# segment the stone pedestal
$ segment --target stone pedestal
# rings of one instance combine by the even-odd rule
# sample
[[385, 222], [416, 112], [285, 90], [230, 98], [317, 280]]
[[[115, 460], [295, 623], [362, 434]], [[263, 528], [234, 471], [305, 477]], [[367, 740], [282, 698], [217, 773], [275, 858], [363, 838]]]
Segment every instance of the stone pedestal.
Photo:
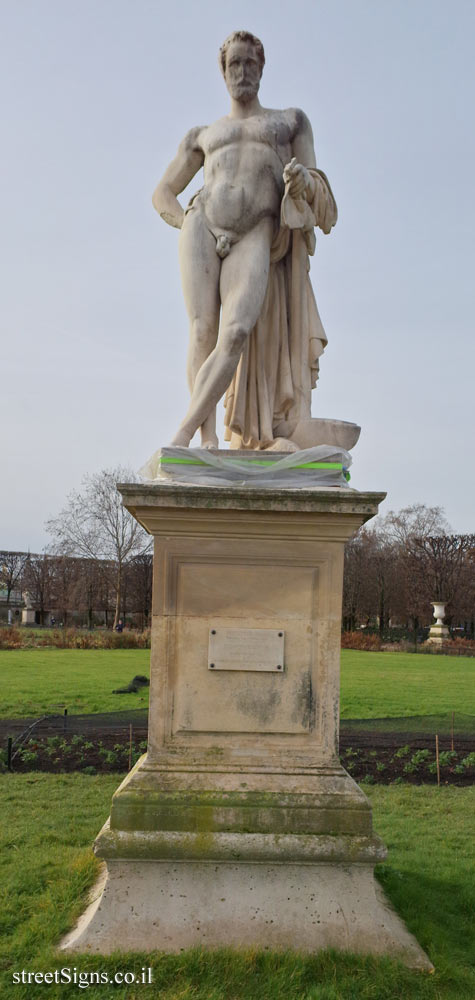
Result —
[[385, 900], [373, 877], [374, 865], [385, 858], [385, 847], [373, 832], [370, 803], [338, 760], [339, 662], [344, 543], [359, 526], [375, 514], [384, 495], [343, 489], [276, 489], [199, 486], [165, 483], [151, 486], [127, 485], [120, 487], [126, 506], [155, 539], [149, 740], [148, 750], [114, 795], [110, 818], [96, 840], [96, 853], [108, 863], [106, 887], [75, 931], [63, 943], [63, 948], [106, 953], [116, 949], [177, 951], [190, 946], [253, 946], [313, 951], [326, 947], [395, 955], [413, 967], [432, 968], [428, 959]]
[[448, 627], [445, 625], [443, 620], [445, 616], [445, 602], [432, 602], [434, 610], [434, 615], [436, 622], [432, 624], [426, 642], [436, 646], [441, 646], [450, 641], [450, 635]]
[[26, 607], [22, 609], [22, 625], [32, 625], [36, 624], [36, 614], [35, 609]]

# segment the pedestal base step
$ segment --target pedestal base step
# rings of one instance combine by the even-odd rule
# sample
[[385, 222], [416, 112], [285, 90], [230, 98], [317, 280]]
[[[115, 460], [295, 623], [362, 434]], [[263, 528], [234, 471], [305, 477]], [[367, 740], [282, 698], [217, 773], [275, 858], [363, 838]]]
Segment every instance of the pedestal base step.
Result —
[[374, 879], [372, 865], [354, 864], [316, 864], [218, 863], [186, 860], [181, 862], [117, 860], [108, 862], [108, 875], [102, 893], [88, 909], [77, 926], [61, 943], [61, 950], [107, 954], [117, 950], [178, 952], [196, 946], [212, 949], [221, 947], [287, 949], [308, 952], [329, 948], [360, 953], [393, 956], [410, 967], [431, 971], [433, 967], [426, 955], [391, 907]]

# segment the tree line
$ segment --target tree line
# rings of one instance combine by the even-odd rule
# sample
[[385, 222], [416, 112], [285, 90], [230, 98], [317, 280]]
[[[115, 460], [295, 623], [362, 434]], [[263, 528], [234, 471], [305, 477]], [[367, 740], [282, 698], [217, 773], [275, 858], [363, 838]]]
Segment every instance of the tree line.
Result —
[[0, 552], [0, 573], [8, 604], [14, 589], [27, 592], [32, 604], [38, 612], [40, 623], [44, 622], [47, 612], [55, 609], [64, 625], [72, 618], [72, 612], [83, 614], [89, 627], [99, 618], [106, 624], [116, 626], [119, 620], [132, 614], [144, 628], [148, 624], [151, 611], [152, 562], [152, 539], [123, 506], [121, 497], [116, 487], [117, 482], [135, 482], [136, 476], [129, 468], [117, 467], [84, 478], [81, 490], [71, 492], [62, 510], [45, 524], [52, 541], [42, 554]]
[[461, 627], [468, 638], [475, 638], [475, 534], [453, 534], [441, 508], [417, 504], [378, 518], [367, 528], [362, 528], [347, 544], [345, 552], [343, 611], [343, 628], [349, 632], [361, 627], [377, 627], [382, 635], [393, 625], [398, 625], [415, 634], [432, 621], [431, 603], [438, 600], [446, 603], [446, 624], [450, 627]]
[[120, 619], [144, 629], [150, 625], [152, 590], [152, 552], [144, 552], [133, 556], [122, 566], [120, 586], [120, 605], [117, 604], [117, 566], [113, 561], [58, 555], [49, 552], [31, 553], [0, 551], [0, 585], [5, 592], [5, 609], [17, 607], [16, 593], [28, 594], [28, 600], [37, 613], [37, 623], [41, 625], [48, 623], [52, 611], [57, 623], [66, 626], [75, 624], [115, 626]]
[[[143, 627], [148, 625], [151, 612], [152, 574], [152, 539], [123, 506], [116, 482], [133, 482], [136, 478], [129, 468], [116, 467], [84, 478], [81, 490], [70, 493], [62, 510], [46, 524], [52, 542], [42, 554], [0, 551], [0, 583], [9, 606], [13, 590], [27, 591], [42, 623], [53, 608], [64, 625], [78, 614], [90, 626], [99, 621], [116, 626], [119, 619], [133, 616], [135, 622]], [[432, 620], [431, 601], [445, 601], [447, 606], [446, 623], [463, 627], [465, 636], [473, 638], [475, 633], [475, 534], [453, 534], [441, 508], [417, 504], [378, 518], [360, 531], [346, 544], [343, 601], [343, 629], [350, 631], [363, 627], [378, 627], [382, 635], [391, 626], [398, 625], [415, 634]]]

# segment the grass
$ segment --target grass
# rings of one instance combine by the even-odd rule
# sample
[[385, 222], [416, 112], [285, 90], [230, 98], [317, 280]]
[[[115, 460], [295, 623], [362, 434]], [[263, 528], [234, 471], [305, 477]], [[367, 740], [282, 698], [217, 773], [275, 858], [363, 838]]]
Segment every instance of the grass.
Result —
[[[26, 650], [0, 651], [0, 718], [37, 716], [42, 714], [60, 712], [67, 706], [69, 714], [114, 711], [148, 707], [148, 688], [135, 694], [117, 696], [111, 693], [114, 688], [126, 685], [136, 673], [149, 675], [150, 650], [85, 650], [33, 649]], [[342, 719], [437, 715], [449, 715], [452, 711], [475, 715], [475, 658], [440, 656], [419, 654], [342, 650], [341, 711]]]
[[467, 1000], [475, 996], [474, 952], [470, 915], [475, 909], [475, 867], [467, 855], [467, 844], [474, 844], [475, 789], [411, 787], [373, 788], [369, 791], [373, 806], [375, 826], [390, 848], [389, 864], [380, 868], [380, 877], [390, 898], [437, 966], [433, 976], [410, 971], [392, 961], [325, 952], [310, 956], [251, 951], [236, 954], [226, 950], [211, 954], [197, 950], [170, 957], [160, 953], [66, 958], [55, 953], [55, 944], [82, 911], [86, 892], [95, 877], [96, 865], [90, 845], [108, 813], [111, 795], [118, 783], [118, 776], [87, 777], [79, 775], [6, 775], [0, 778], [0, 810], [8, 819], [0, 839], [2, 905], [0, 911], [0, 971], [3, 981], [1, 996], [6, 1000], [77, 995], [77, 985], [12, 985], [12, 972], [24, 970], [45, 972], [66, 967], [107, 972], [132, 970], [139, 975], [143, 966], [153, 968], [153, 986], [89, 986], [86, 995], [93, 1000], [112, 997], [124, 1000], [314, 1000]]
[[150, 650], [88, 650], [32, 649], [24, 650], [0, 651], [0, 718], [39, 716], [50, 713], [62, 712], [66, 706], [69, 714], [119, 711], [134, 708], [146, 708], [148, 704], [148, 687], [135, 694], [113, 695], [114, 688], [126, 686], [136, 673], [149, 676]]
[[447, 715], [453, 711], [475, 716], [475, 658], [446, 656], [440, 655], [342, 650], [341, 665], [341, 718], [367, 718], [439, 715]]

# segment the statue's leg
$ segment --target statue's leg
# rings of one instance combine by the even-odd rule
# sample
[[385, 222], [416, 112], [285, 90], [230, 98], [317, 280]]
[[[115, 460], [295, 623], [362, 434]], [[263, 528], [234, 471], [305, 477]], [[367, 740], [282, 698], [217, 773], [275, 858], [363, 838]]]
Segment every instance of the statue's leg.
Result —
[[[187, 362], [187, 376], [190, 393], [192, 393], [198, 372], [216, 345], [218, 332], [220, 303], [219, 292], [219, 283], [221, 262], [216, 252], [216, 241], [208, 229], [201, 209], [198, 206], [187, 214], [180, 234], [179, 247], [180, 266], [184, 298], [190, 322], [190, 335]], [[214, 407], [200, 426], [202, 447], [218, 447], [218, 441], [216, 433], [216, 408]]]
[[262, 307], [267, 287], [270, 263], [270, 249], [274, 226], [272, 218], [265, 218], [251, 231], [234, 244], [229, 254], [222, 262], [221, 269], [220, 289], [222, 308], [221, 325], [217, 345], [202, 366], [196, 377], [189, 410], [172, 444], [188, 445], [197, 428], [201, 425], [223, 395], [230, 383], [237, 366], [246, 340], [255, 325]]

